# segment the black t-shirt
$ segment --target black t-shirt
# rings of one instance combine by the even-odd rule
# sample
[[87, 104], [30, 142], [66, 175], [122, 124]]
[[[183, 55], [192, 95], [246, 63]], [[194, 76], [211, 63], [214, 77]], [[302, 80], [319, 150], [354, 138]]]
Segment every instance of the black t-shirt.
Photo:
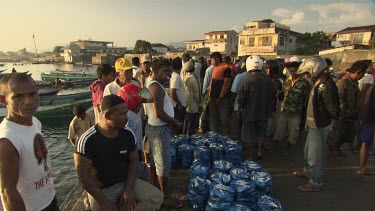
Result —
[[75, 153], [80, 154], [92, 161], [92, 164], [96, 171], [96, 177], [101, 183], [101, 188], [109, 187], [117, 183], [126, 181], [128, 173], [129, 154], [136, 149], [135, 138], [134, 133], [128, 128], [121, 129], [117, 137], [111, 139], [104, 136], [100, 133], [96, 125], [95, 125], [82, 135], [75, 147]]

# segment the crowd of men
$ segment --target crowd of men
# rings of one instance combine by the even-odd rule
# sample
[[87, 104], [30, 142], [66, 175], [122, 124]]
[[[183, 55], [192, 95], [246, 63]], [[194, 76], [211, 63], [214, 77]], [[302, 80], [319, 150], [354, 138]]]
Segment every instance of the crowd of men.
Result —
[[[363, 59], [352, 64], [341, 78], [333, 75], [330, 68], [332, 64], [330, 60], [315, 56], [302, 60], [295, 55], [287, 60], [280, 58], [265, 61], [261, 56], [248, 56], [233, 62], [230, 57], [223, 58], [219, 52], [213, 52], [207, 61], [202, 57], [190, 57], [189, 53], [173, 59], [152, 59], [148, 55], [130, 60], [123, 58], [117, 60], [114, 68], [110, 65], [100, 65], [97, 70], [98, 79], [91, 86], [95, 118], [79, 106], [74, 108], [75, 117], [70, 125], [69, 138], [74, 148], [74, 160], [79, 180], [87, 193], [86, 208], [93, 210], [157, 210], [163, 205], [178, 208], [184, 206], [171, 196], [168, 180], [171, 170], [170, 141], [172, 136], [182, 134], [191, 135], [212, 130], [242, 142], [244, 160], [262, 159], [264, 151], [277, 152], [282, 156], [288, 156], [291, 148], [301, 139], [301, 132], [308, 130], [305, 144], [303, 171], [293, 171], [293, 175], [307, 178], [308, 182], [298, 187], [302, 192], [320, 191], [324, 184], [323, 167], [325, 144], [329, 146], [327, 157], [332, 160], [345, 155], [341, 150], [343, 143], [352, 144], [356, 138], [358, 145], [352, 149], [360, 153], [360, 168], [357, 173], [361, 175], [370, 174], [366, 167], [368, 151], [374, 151], [375, 111], [374, 62]], [[31, 77], [22, 73], [13, 73], [2, 78], [0, 82], [0, 101], [8, 108], [8, 115], [0, 125], [0, 181], [2, 204], [9, 210], [58, 210], [49, 161], [48, 152], [42, 135], [40, 122], [33, 116], [38, 108], [39, 98], [35, 84]], [[335, 138], [327, 142], [328, 133], [334, 133]], [[149, 168], [151, 184], [146, 181]]]

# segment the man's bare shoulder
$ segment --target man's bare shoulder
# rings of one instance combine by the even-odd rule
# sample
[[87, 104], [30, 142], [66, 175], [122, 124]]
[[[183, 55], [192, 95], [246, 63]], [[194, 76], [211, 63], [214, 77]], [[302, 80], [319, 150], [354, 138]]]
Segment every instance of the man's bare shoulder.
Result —
[[16, 148], [10, 140], [6, 138], [1, 138], [0, 141], [0, 160], [5, 157], [19, 157], [19, 156], [18, 152]]

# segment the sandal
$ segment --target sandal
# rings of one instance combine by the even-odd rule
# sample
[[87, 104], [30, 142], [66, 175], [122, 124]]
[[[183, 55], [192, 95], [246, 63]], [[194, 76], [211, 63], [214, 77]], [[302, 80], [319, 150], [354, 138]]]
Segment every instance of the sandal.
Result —
[[313, 186], [312, 184], [308, 183], [304, 184], [306, 185], [302, 185], [298, 186], [298, 189], [303, 192], [319, 192], [323, 189], [321, 187]]
[[306, 173], [302, 171], [294, 171], [292, 174], [293, 176], [307, 178], [307, 179], [311, 179], [309, 175]]

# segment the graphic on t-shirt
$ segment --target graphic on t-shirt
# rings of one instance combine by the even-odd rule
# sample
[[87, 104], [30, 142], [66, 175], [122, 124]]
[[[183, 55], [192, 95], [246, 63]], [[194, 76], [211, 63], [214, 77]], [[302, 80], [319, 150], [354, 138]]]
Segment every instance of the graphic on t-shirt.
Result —
[[44, 164], [44, 170], [48, 172], [49, 168], [47, 160], [47, 156], [48, 152], [47, 149], [43, 136], [40, 134], [36, 134], [33, 141], [34, 150], [34, 154], [37, 160], [38, 164], [39, 165]]

